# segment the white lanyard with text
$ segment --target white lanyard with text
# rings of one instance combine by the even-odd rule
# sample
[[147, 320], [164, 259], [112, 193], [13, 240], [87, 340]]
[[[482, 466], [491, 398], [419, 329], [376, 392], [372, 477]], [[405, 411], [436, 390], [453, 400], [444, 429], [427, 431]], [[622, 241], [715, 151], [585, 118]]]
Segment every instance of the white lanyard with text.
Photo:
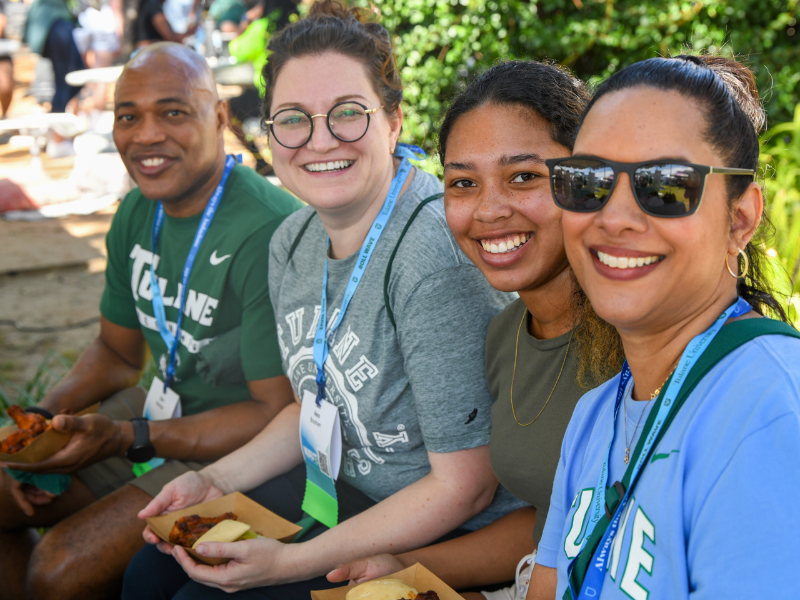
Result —
[[[572, 597], [582, 600], [599, 596], [603, 586], [608, 562], [611, 553], [607, 551], [618, 531], [619, 522], [629, 498], [630, 491], [647, 457], [652, 446], [669, 414], [689, 372], [728, 319], [741, 316], [751, 311], [751, 307], [743, 298], [738, 298], [736, 302], [723, 312], [709, 329], [692, 339], [684, 351], [664, 394], [664, 400], [658, 408], [658, 412], [650, 430], [641, 434], [646, 437], [644, 445], [633, 466], [633, 472], [628, 489], [618, 503], [613, 517], [596, 549], [595, 554], [589, 564], [579, 595], [575, 596], [575, 590], [571, 589]], [[580, 551], [582, 552], [596, 525], [604, 513], [610, 454], [614, 439], [615, 425], [613, 425], [611, 438], [595, 489], [589, 522]], [[614, 424], [631, 374], [626, 360], [623, 366], [614, 409]], [[569, 575], [578, 556], [568, 565], [568, 583], [571, 587]]]

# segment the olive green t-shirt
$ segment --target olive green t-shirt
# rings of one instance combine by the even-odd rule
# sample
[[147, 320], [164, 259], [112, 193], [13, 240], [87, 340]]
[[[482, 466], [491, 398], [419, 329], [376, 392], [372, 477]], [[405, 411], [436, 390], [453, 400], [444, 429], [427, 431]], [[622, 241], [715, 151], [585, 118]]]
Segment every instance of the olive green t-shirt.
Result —
[[[488, 329], [486, 343], [486, 367], [489, 389], [495, 400], [492, 409], [492, 425], [490, 441], [490, 455], [492, 467], [501, 484], [513, 494], [537, 508], [533, 537], [537, 545], [541, 537], [549, 507], [553, 482], [560, 455], [562, 440], [576, 404], [585, 391], [576, 383], [577, 355], [574, 339], [570, 345], [571, 332], [553, 339], [539, 340], [528, 333], [531, 316], [527, 313], [520, 332], [513, 389], [514, 410], [520, 423], [529, 423], [542, 411], [536, 421], [525, 427], [518, 424], [513, 417], [510, 397], [517, 332], [525, 310], [522, 300], [518, 299], [493, 318]], [[542, 410], [552, 390], [552, 397]]]
[[[188, 415], [249, 399], [250, 395], [246, 382], [215, 387], [204, 383], [196, 371], [197, 352], [218, 336], [241, 325], [240, 353], [243, 371], [248, 382], [283, 374], [273, 309], [269, 298], [268, 281], [269, 243], [275, 230], [287, 216], [302, 206], [293, 196], [269, 183], [252, 169], [237, 164], [231, 172], [217, 211], [199, 249], [189, 279], [175, 369], [176, 373], [173, 389], [181, 396], [183, 414]], [[121, 202], [106, 239], [108, 254], [105, 289], [100, 304], [101, 314], [112, 323], [129, 328], [141, 328], [163, 379], [168, 358], [167, 346], [160, 336], [153, 310], [150, 283], [150, 264], [154, 262], [164, 303], [168, 327], [174, 332], [177, 319], [182, 271], [203, 213], [184, 218], [165, 217], [155, 256], [152, 251], [152, 229], [157, 203], [144, 197], [137, 187]]]

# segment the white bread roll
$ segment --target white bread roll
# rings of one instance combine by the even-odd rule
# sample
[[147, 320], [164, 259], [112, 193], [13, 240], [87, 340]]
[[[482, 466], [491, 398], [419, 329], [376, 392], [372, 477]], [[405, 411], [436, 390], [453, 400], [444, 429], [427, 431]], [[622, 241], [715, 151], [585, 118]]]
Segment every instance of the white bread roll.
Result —
[[398, 579], [377, 579], [363, 583], [352, 588], [346, 595], [346, 600], [413, 600], [417, 595], [417, 590]]

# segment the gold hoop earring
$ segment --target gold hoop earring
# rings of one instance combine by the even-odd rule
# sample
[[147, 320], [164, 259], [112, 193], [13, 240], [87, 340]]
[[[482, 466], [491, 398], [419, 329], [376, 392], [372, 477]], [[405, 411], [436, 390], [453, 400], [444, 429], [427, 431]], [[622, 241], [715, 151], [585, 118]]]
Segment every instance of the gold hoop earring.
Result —
[[747, 275], [749, 271], [749, 260], [746, 253], [742, 249], [738, 249], [739, 253], [743, 258], [744, 262], [744, 270], [742, 274], [737, 276], [731, 269], [728, 262], [728, 257], [726, 253], [725, 265], [728, 271], [731, 276], [737, 279], [744, 279]]

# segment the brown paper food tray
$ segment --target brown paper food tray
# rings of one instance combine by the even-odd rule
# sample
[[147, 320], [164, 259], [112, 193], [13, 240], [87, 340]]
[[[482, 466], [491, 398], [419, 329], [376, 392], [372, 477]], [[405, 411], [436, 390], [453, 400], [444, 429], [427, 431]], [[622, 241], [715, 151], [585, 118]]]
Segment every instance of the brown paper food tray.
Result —
[[[176, 520], [181, 517], [196, 514], [202, 517], [215, 517], [228, 512], [232, 512], [236, 514], [239, 521], [249, 524], [252, 530], [263, 537], [288, 543], [300, 532], [301, 527], [280, 517], [239, 492], [235, 492], [223, 497], [160, 516], [146, 519], [149, 526], [163, 541], [168, 541], [170, 532]], [[199, 556], [193, 549], [186, 549], [187, 553], [198, 561], [211, 565], [217, 565], [227, 563], [230, 558], [211, 558]]]
[[[431, 590], [435, 591], [441, 600], [464, 600], [461, 596], [419, 562], [412, 566], [395, 573], [380, 578], [383, 579], [399, 579], [411, 586], [421, 593]], [[345, 600], [347, 592], [354, 586], [350, 585], [331, 589], [318, 591], [311, 591], [312, 600]]]
[[[59, 432], [51, 429], [35, 437], [29, 445], [21, 451], [15, 454], [0, 453], [0, 462], [24, 464], [32, 464], [44, 460], [63, 448], [68, 442], [71, 437], [72, 433]], [[12, 433], [18, 430], [17, 425], [11, 425], [0, 429], [0, 440], [3, 440]], [[77, 413], [78, 416], [97, 412], [100, 403], [97, 403]]]

